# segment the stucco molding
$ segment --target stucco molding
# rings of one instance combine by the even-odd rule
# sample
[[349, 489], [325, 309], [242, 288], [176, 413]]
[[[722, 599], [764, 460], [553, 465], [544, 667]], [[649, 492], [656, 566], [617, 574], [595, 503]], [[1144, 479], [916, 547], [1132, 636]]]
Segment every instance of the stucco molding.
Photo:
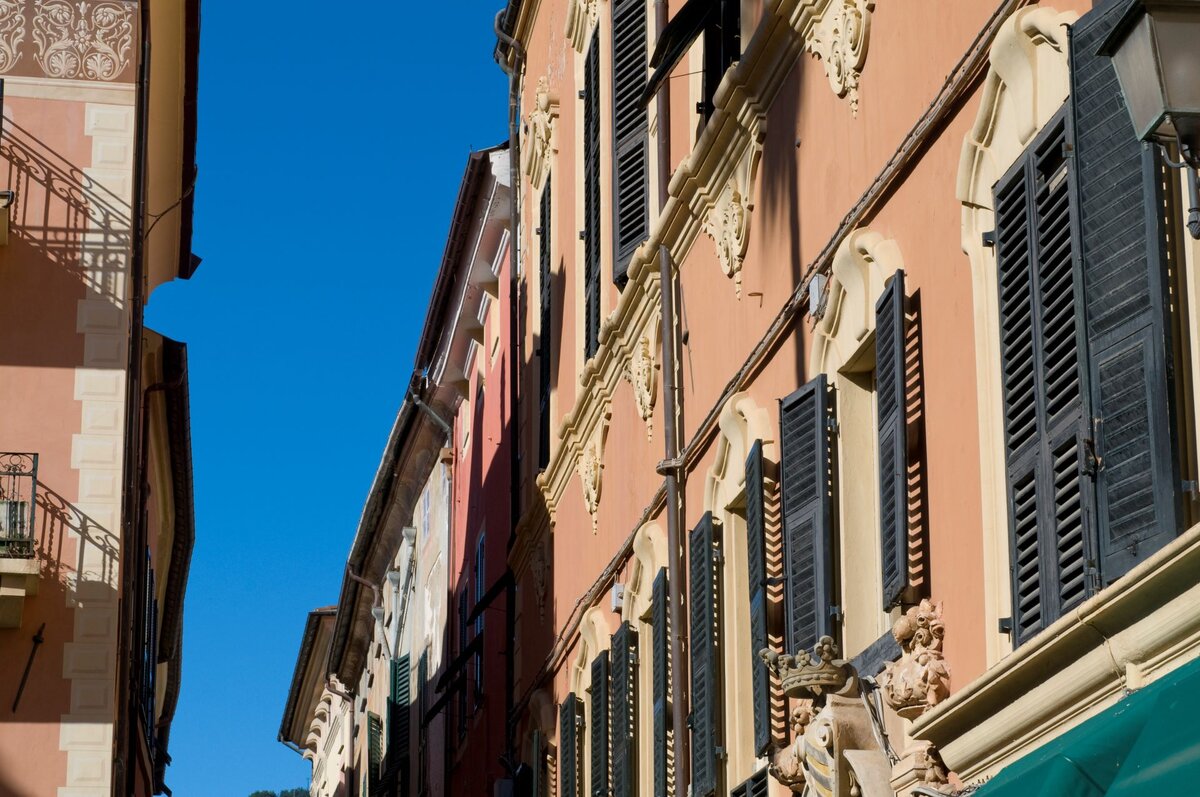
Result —
[[650, 607], [652, 584], [659, 570], [667, 565], [667, 550], [665, 534], [657, 522], [648, 522], [639, 528], [633, 539], [633, 555], [625, 584], [624, 598], [621, 611], [622, 620], [628, 622], [636, 628]]
[[547, 76], [540, 76], [536, 84], [534, 107], [526, 117], [523, 168], [534, 190], [540, 190], [545, 177], [550, 171], [554, 155], [557, 151], [555, 136], [556, 122], [559, 116], [559, 101], [550, 92]]
[[1200, 615], [1194, 609], [1200, 601], [1200, 587], [1194, 575], [1200, 571], [1200, 526], [1195, 526], [1102, 591], [1045, 629], [986, 673], [913, 722], [911, 736], [936, 744], [946, 764], [966, 783], [987, 777], [1062, 733], [1105, 710], [1131, 691], [1141, 688], [1200, 655]]
[[831, 87], [838, 97], [848, 98], [853, 116], [857, 116], [859, 104], [858, 88], [868, 49], [871, 17], [875, 5], [874, 0], [830, 0], [824, 9], [817, 24], [813, 25], [806, 34], [806, 49], [822, 62]]
[[585, 507], [591, 518], [593, 535], [598, 531], [598, 512], [602, 493], [604, 461], [604, 446], [607, 433], [607, 419], [594, 430], [590, 439], [585, 445], [577, 462], [577, 469], [580, 480]]
[[773, 459], [775, 436], [770, 414], [766, 409], [758, 406], [748, 394], [741, 392], [732, 396], [726, 403], [718, 420], [719, 434], [716, 445], [716, 456], [705, 477], [705, 509], [722, 519], [730, 506], [743, 495], [745, 487], [745, 462], [755, 441], [762, 440], [764, 459]]
[[[1008, 515], [1000, 375], [998, 299], [995, 250], [983, 244], [983, 233], [995, 230], [993, 187], [1062, 105], [1069, 93], [1068, 27], [1078, 16], [1043, 6], [1019, 9], [1003, 22], [989, 50], [990, 65], [980, 92], [982, 99], [973, 125], [963, 142], [955, 191], [962, 208], [961, 245], [970, 262], [974, 308], [974, 333], [980, 443], [982, 529], [984, 538], [985, 629], [996, 629], [1000, 618], [1011, 614], [1008, 551]], [[987, 661], [993, 664], [1012, 648], [1009, 638], [997, 631], [987, 633]]]
[[913, 719], [926, 713], [945, 700], [949, 696], [950, 674], [943, 653], [945, 630], [941, 603], [923, 599], [919, 605], [912, 607], [899, 617], [893, 626], [892, 633], [903, 651], [899, 661], [885, 663], [885, 670], [878, 679], [885, 702], [902, 718]]
[[838, 248], [832, 260], [823, 313], [814, 326], [808, 361], [809, 379], [821, 374], [835, 374], [857, 357], [875, 329], [875, 305], [890, 275], [904, 269], [903, 257], [897, 243], [868, 228], [861, 228], [849, 234]]

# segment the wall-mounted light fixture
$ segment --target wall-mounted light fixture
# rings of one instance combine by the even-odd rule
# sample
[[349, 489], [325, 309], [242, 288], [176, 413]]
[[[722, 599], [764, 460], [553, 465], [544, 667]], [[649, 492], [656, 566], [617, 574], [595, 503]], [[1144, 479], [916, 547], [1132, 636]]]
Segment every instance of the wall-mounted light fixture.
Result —
[[1200, 191], [1197, 187], [1197, 172], [1200, 168], [1200, 0], [1139, 0], [1132, 4], [1099, 49], [1099, 53], [1112, 59], [1135, 131], [1141, 140], [1165, 146], [1176, 143], [1182, 162], [1168, 164], [1187, 171], [1190, 204], [1187, 226], [1193, 238], [1200, 239]]

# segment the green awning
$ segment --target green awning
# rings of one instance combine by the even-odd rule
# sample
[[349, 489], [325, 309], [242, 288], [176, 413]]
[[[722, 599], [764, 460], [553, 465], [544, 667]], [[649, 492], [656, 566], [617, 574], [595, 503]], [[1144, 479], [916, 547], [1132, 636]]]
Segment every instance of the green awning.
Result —
[[1200, 780], [1200, 660], [1194, 660], [1137, 692], [1132, 693], [1116, 705], [1010, 765], [975, 792], [975, 797], [1142, 797], [1192, 794]]

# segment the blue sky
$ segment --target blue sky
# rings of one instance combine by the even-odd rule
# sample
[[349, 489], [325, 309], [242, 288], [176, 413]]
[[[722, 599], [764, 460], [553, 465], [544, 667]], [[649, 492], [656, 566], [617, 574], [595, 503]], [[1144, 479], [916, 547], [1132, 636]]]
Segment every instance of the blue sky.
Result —
[[193, 280], [162, 286], [151, 296], [147, 324], [188, 344], [189, 355], [197, 537], [186, 600], [182, 695], [172, 732], [167, 783], [178, 797], [244, 797], [256, 789], [282, 789], [308, 784], [308, 763], [275, 740], [307, 610], [335, 602], [354, 528], [412, 367], [413, 353], [467, 154], [506, 139], [507, 80], [492, 59], [494, 3], [374, 3], [345, 5], [309, 0], [240, 3], [204, 0], [194, 250], [205, 260]]

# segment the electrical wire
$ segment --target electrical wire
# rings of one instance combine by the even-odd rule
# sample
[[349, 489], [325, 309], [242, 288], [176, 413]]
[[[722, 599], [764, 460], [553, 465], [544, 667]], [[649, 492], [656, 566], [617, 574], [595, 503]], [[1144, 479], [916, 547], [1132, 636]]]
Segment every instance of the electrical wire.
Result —
[[198, 167], [194, 167], [192, 179], [186, 190], [181, 194], [179, 198], [158, 214], [148, 214], [152, 220], [150, 224], [143, 235], [143, 241], [147, 240], [151, 232], [160, 220], [173, 210], [180, 206], [194, 191], [196, 185], [198, 174]]

